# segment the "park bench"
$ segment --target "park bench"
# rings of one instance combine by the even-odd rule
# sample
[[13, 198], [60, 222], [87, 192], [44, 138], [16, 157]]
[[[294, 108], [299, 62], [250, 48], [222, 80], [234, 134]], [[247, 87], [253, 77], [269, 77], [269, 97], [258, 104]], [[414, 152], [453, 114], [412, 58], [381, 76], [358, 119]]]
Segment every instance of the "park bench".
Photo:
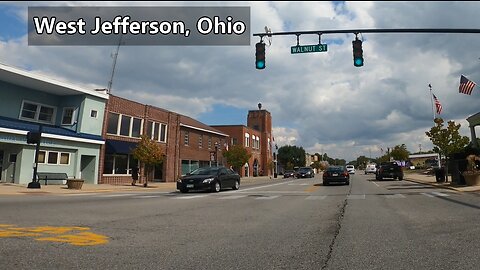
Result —
[[68, 180], [68, 175], [65, 173], [60, 173], [42, 172], [38, 172], [37, 174], [37, 178], [40, 182], [40, 180], [44, 180], [46, 186], [48, 181], [61, 181], [61, 184], [66, 184], [62, 181]]

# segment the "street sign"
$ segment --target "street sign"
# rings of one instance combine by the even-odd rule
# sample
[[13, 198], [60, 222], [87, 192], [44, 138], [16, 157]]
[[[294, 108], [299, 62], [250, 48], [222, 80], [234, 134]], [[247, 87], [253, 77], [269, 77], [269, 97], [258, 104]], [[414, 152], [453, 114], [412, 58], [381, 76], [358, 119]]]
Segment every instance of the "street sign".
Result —
[[312, 45], [296, 46], [292, 46], [291, 49], [291, 54], [305, 53], [320, 52], [326, 52], [327, 50], [327, 44], [318, 44], [316, 45]]

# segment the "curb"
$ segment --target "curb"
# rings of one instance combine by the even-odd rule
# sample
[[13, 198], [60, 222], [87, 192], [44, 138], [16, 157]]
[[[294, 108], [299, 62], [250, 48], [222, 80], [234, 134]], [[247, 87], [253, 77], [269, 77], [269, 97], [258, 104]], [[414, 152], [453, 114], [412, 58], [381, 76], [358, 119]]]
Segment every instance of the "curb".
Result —
[[439, 185], [434, 183], [424, 182], [419, 180], [408, 178], [403, 179], [405, 180], [421, 184], [429, 185], [431, 186], [443, 188], [453, 190], [459, 192], [465, 192], [456, 188], [442, 185]]

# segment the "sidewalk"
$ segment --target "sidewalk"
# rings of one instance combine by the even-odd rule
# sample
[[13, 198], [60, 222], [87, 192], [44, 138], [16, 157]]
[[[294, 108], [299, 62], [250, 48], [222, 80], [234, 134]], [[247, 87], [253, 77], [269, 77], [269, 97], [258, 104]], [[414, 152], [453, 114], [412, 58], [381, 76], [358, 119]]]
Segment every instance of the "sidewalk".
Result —
[[[148, 187], [143, 187], [143, 184], [137, 184], [136, 186], [132, 186], [129, 184], [121, 185], [99, 184], [83, 184], [82, 189], [80, 190], [72, 189], [68, 189], [66, 185], [44, 185], [42, 184], [40, 189], [27, 188], [27, 184], [22, 184], [0, 183], [0, 195], [32, 195], [39, 194], [37, 195], [56, 194], [79, 194], [98, 193], [121, 192], [172, 192], [176, 191], [176, 182], [150, 182]], [[241, 185], [245, 186], [256, 184], [274, 183], [284, 180], [280, 177], [276, 178], [265, 176], [260, 177], [247, 177], [241, 178]]]
[[[406, 180], [422, 184], [426, 184], [437, 187], [449, 189], [461, 192], [480, 192], [480, 186], [472, 186], [458, 185], [454, 183], [450, 182], [446, 183], [437, 183], [434, 175], [429, 175], [417, 173], [405, 173], [404, 178]], [[451, 178], [449, 175], [449, 179], [451, 182]]]

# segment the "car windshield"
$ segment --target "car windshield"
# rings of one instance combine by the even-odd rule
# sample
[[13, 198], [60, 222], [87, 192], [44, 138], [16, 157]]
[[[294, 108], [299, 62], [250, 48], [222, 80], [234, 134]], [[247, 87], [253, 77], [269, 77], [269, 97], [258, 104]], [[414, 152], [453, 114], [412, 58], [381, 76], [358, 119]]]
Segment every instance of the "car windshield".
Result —
[[219, 169], [220, 168], [213, 168], [207, 167], [209, 168], [199, 168], [191, 172], [190, 175], [216, 175]]
[[331, 166], [333, 167], [328, 167], [327, 170], [329, 172], [342, 172], [344, 171], [344, 167], [340, 166]]
[[309, 172], [311, 170], [308, 168], [301, 168], [297, 171], [301, 173]]

